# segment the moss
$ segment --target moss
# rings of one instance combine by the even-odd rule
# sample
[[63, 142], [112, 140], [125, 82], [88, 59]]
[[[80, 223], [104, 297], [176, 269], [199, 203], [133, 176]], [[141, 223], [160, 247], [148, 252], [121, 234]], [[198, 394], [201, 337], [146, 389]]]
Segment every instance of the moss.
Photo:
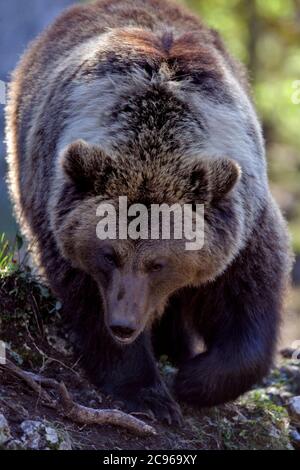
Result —
[[283, 449], [288, 450], [292, 449], [289, 438], [288, 413], [283, 407], [273, 403], [264, 390], [256, 390], [247, 394], [235, 404], [228, 405], [210, 410], [205, 410], [204, 416], [195, 416], [187, 420], [196, 437], [192, 442], [199, 447], [205, 449], [209, 448], [233, 450], [262, 450], [264, 449], [279, 450]]

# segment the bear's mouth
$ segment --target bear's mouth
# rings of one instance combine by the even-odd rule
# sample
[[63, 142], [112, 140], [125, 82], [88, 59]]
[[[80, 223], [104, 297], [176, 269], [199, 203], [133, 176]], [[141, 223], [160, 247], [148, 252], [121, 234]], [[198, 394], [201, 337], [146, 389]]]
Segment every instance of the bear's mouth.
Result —
[[109, 331], [112, 337], [117, 343], [124, 344], [124, 345], [133, 343], [138, 336], [139, 336], [140, 332], [139, 330], [135, 330], [131, 328], [122, 326], [109, 326]]
[[139, 333], [138, 333], [134, 335], [129, 337], [120, 337], [115, 335], [111, 335], [115, 342], [119, 344], [126, 345], [132, 344], [137, 338], [139, 335]]
[[136, 340], [137, 336], [133, 337], [127, 338], [120, 339], [122, 338], [114, 337], [114, 339], [115, 341], [120, 344], [127, 345], [131, 344]]

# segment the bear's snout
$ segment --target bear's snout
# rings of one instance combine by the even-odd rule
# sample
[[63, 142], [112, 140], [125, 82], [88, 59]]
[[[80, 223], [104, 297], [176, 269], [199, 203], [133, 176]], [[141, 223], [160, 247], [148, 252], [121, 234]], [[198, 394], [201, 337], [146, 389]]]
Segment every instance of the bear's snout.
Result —
[[106, 302], [105, 322], [109, 332], [115, 341], [125, 344], [131, 344], [141, 334], [145, 327], [149, 317], [149, 310], [148, 305], [149, 293], [148, 284], [146, 276], [139, 276], [135, 274], [128, 274], [124, 275], [116, 270], [111, 285]]

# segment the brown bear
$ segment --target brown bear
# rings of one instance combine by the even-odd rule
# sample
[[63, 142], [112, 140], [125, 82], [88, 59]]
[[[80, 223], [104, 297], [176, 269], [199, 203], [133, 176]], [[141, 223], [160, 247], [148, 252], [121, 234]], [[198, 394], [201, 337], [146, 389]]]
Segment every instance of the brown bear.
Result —
[[[177, 398], [200, 407], [216, 405], [235, 399], [264, 377], [271, 365], [277, 338], [283, 297], [290, 267], [289, 244], [285, 224], [269, 190], [263, 136], [252, 103], [245, 72], [226, 51], [218, 34], [182, 8], [167, 0], [102, 0], [69, 9], [29, 47], [13, 76], [7, 110], [7, 136], [10, 191], [22, 230], [28, 240], [37, 265], [56, 295], [62, 300], [66, 316], [72, 323], [82, 361], [92, 380], [104, 390], [123, 402], [129, 410], [149, 410], [157, 417], [171, 422], [180, 420], [180, 409], [159, 375], [156, 358], [165, 353], [178, 368], [173, 390]], [[129, 239], [101, 240], [96, 236], [97, 208], [104, 200], [116, 205], [119, 196], [127, 196], [129, 203], [158, 204], [203, 204], [205, 209], [204, 246], [197, 251], [187, 251], [182, 240], [135, 240]]]

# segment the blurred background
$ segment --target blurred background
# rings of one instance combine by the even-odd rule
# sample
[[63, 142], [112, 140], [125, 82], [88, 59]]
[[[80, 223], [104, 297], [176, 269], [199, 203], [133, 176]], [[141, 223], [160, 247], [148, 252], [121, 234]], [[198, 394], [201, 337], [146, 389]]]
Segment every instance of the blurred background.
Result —
[[[289, 295], [281, 343], [285, 346], [292, 346], [293, 342], [300, 341], [300, 0], [181, 0], [191, 9], [198, 14], [212, 27], [218, 29], [232, 54], [243, 62], [248, 68], [253, 89], [254, 99], [264, 128], [269, 166], [269, 172], [273, 194], [280, 205], [288, 221], [292, 237], [296, 260], [293, 272], [293, 287]], [[28, 43], [67, 6], [75, 2], [71, 0], [0, 0], [0, 80], [7, 83], [11, 72]], [[17, 229], [12, 216], [5, 185], [5, 147], [3, 141], [3, 130], [4, 90], [2, 85], [0, 91], [0, 233], [5, 232], [12, 240], [15, 236]]]

